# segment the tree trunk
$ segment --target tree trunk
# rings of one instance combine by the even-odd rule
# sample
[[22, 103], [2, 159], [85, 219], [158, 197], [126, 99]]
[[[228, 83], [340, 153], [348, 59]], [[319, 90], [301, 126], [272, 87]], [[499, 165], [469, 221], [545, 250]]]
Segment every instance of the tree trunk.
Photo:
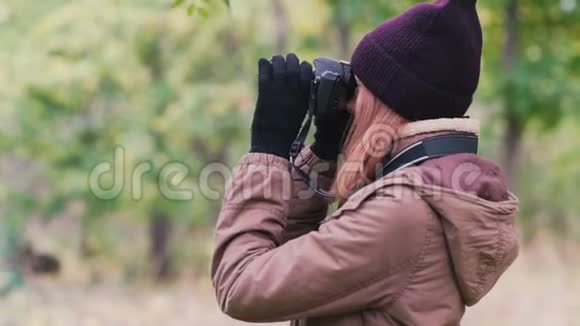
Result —
[[273, 0], [273, 14], [275, 22], [275, 29], [276, 51], [278, 54], [282, 54], [286, 52], [288, 45], [288, 31], [289, 27], [288, 18], [286, 10], [282, 0]]
[[348, 19], [347, 14], [347, 10], [345, 2], [347, 0], [339, 0], [336, 5], [336, 9], [338, 33], [338, 38], [340, 54], [341, 59], [346, 60], [350, 57], [351, 53], [352, 35], [351, 25]]
[[[219, 146], [219, 150], [212, 150], [205, 140], [201, 138], [193, 138], [191, 141], [191, 147], [194, 157], [200, 158], [202, 162], [206, 162], [206, 164], [213, 163], [226, 163], [228, 158], [226, 149], [233, 147], [233, 140], [229, 138], [224, 139], [222, 144]], [[212, 217], [212, 222], [215, 224], [222, 206], [221, 200], [209, 200], [210, 210], [210, 214]], [[213, 189], [217, 188], [217, 184], [210, 183], [210, 185]]]
[[79, 235], [78, 244], [79, 256], [83, 259], [87, 259], [92, 257], [95, 253], [89, 242], [90, 232], [93, 227], [94, 219], [97, 218], [88, 211], [81, 216], [79, 228]]
[[[502, 153], [502, 162], [508, 181], [509, 186], [513, 188], [516, 184], [516, 169], [520, 161], [521, 148], [524, 129], [524, 123], [521, 116], [514, 112], [513, 104], [515, 99], [514, 85], [512, 81], [509, 81], [505, 89], [504, 108], [506, 115], [506, 122], [503, 141], [504, 147]], [[508, 76], [513, 74], [517, 64], [519, 43], [519, 5], [518, 0], [510, 0], [506, 5], [505, 29], [506, 31], [503, 55], [503, 67], [506, 75]]]
[[155, 213], [152, 218], [150, 224], [150, 257], [154, 280], [160, 282], [167, 281], [171, 276], [171, 268], [170, 243], [172, 224], [171, 226], [171, 221], [165, 214], [159, 213]]
[[504, 134], [504, 138], [503, 145], [504, 143], [503, 156], [503, 164], [505, 173], [508, 180], [508, 184], [512, 189], [515, 187], [517, 179], [516, 171], [520, 161], [523, 133], [523, 124], [520, 117], [512, 113], [508, 113]]
[[7, 295], [24, 284], [24, 280], [22, 271], [19, 265], [20, 257], [18, 248], [21, 246], [23, 233], [13, 217], [5, 216], [5, 211], [0, 208], [0, 214], [2, 214], [2, 218], [0, 218], [0, 272], [6, 275], [0, 278], [0, 299]]

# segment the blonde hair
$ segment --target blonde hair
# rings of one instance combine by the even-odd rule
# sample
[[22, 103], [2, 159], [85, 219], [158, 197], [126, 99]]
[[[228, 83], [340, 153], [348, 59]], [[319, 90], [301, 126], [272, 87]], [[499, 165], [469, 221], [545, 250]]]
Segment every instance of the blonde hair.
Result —
[[359, 94], [356, 102], [353, 122], [345, 143], [343, 152], [344, 160], [338, 172], [333, 189], [340, 204], [344, 203], [349, 196], [358, 189], [374, 181], [377, 169], [382, 161], [392, 152], [397, 136], [398, 128], [409, 122], [391, 109], [376, 97], [363, 85], [359, 83]]

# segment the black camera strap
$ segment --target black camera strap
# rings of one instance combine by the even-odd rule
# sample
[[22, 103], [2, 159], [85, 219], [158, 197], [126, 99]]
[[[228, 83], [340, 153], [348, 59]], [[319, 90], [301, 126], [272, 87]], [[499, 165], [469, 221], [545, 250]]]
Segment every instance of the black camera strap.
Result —
[[[307, 116], [305, 121], [301, 128], [297, 137], [293, 143], [289, 152], [290, 160], [293, 166], [296, 159], [303, 148], [311, 128], [314, 119], [314, 115], [316, 107], [316, 92], [312, 91], [310, 96], [308, 106]], [[315, 79], [312, 83], [312, 88], [317, 90], [318, 83]]]
[[[296, 166], [296, 160], [303, 148], [311, 128], [314, 119], [314, 115], [316, 107], [316, 99], [315, 92], [313, 92], [309, 101], [309, 106], [306, 119], [297, 137], [291, 147], [289, 155], [290, 159], [291, 167], [303, 180], [307, 184], [309, 188], [317, 194], [327, 198], [335, 198], [336, 196], [332, 193], [319, 188], [316, 183], [312, 183], [310, 176], [306, 173]], [[317, 81], [313, 81], [312, 87], [314, 88], [318, 87]]]
[[417, 165], [429, 160], [451, 155], [467, 153], [477, 154], [478, 150], [478, 137], [474, 135], [460, 134], [453, 134], [449, 135], [445, 135], [432, 137], [413, 144], [391, 159], [387, 162], [384, 162], [384, 167], [381, 174], [385, 176], [410, 166]]
[[314, 118], [313, 114], [309, 111], [306, 120], [299, 133], [296, 139], [293, 143], [291, 147], [289, 155], [290, 155], [290, 160], [293, 164], [296, 159], [303, 148], [311, 128], [312, 123]]
[[[478, 136], [467, 134], [451, 134], [449, 135], [435, 136], [416, 143], [410, 146], [393, 158], [383, 163], [382, 175], [379, 177], [383, 177], [408, 167], [417, 165], [433, 159], [439, 158], [452, 155], [469, 153], [470, 154], [478, 154]], [[295, 161], [300, 151], [303, 147], [311, 125], [313, 115], [309, 113], [309, 116], [297, 139], [293, 145], [291, 152], [291, 166], [300, 176], [312, 191], [324, 197], [331, 198], [335, 198], [335, 195], [316, 186], [316, 182], [313, 183], [309, 175], [295, 165]]]

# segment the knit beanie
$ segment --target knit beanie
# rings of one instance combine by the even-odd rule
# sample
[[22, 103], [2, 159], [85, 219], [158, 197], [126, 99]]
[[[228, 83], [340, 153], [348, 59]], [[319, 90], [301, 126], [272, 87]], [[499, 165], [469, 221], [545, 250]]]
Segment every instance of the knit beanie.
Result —
[[387, 21], [365, 36], [355, 50], [351, 61], [354, 73], [369, 90], [386, 105], [410, 121], [443, 118], [463, 117], [471, 104], [479, 81], [482, 50], [482, 30], [476, 10], [476, 0], [439, 0], [433, 3], [421, 3], [399, 16]]

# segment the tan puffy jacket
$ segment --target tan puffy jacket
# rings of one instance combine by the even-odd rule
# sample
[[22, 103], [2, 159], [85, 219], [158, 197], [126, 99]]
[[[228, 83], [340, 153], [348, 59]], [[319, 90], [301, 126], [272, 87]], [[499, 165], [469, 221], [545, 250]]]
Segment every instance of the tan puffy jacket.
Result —
[[[298, 177], [289, 172], [289, 161], [275, 156], [263, 154], [247, 154], [236, 167], [217, 225], [215, 253], [212, 266], [212, 276], [219, 303], [224, 312], [234, 318], [251, 322], [268, 322], [293, 320], [292, 325], [374, 326], [379, 325], [458, 325], [467, 306], [477, 303], [494, 285], [500, 276], [517, 256], [518, 246], [514, 223], [519, 201], [507, 190], [499, 168], [493, 163], [471, 154], [454, 155], [429, 161], [419, 166], [408, 168], [379, 180], [355, 193], [340, 209], [328, 217], [326, 201], [311, 192]], [[457, 132], [477, 133], [476, 121], [464, 119], [440, 119], [409, 124], [401, 133], [400, 149], [428, 136]], [[318, 178], [319, 185], [328, 187], [334, 176], [334, 165], [317, 159], [309, 149], [304, 149], [299, 161], [301, 170]]]

